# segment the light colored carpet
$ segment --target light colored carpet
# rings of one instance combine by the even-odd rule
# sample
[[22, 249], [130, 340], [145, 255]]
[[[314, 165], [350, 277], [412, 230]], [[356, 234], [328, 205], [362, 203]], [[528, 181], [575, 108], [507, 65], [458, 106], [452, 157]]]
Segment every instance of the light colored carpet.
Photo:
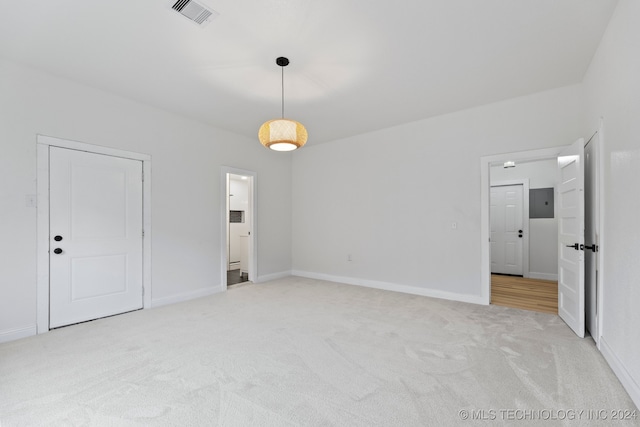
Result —
[[[56, 330], [50, 333], [0, 345], [0, 423], [1, 427], [32, 425], [103, 425], [248, 426], [329, 425], [352, 426], [485, 425], [515, 424], [507, 417], [549, 417], [561, 411], [636, 409], [632, 402], [590, 339], [578, 339], [557, 316], [495, 306], [481, 306], [292, 277], [259, 285], [240, 285], [225, 293], [170, 306], [131, 313]], [[602, 420], [571, 421], [548, 420], [544, 425], [602, 425]], [[460, 410], [475, 410], [471, 415], [485, 420], [462, 421]], [[517, 425], [539, 424], [525, 420]]]

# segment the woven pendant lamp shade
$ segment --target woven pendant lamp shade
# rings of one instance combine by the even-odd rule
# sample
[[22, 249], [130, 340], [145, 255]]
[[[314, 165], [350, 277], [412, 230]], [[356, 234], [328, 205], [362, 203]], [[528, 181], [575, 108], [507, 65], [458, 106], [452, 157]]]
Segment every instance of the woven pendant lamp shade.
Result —
[[306, 129], [302, 124], [296, 121], [284, 118], [284, 69], [289, 63], [289, 59], [285, 57], [277, 57], [276, 64], [281, 67], [282, 91], [282, 118], [268, 121], [263, 124], [259, 129], [258, 134], [259, 140], [263, 146], [276, 151], [292, 151], [301, 147], [306, 143], [308, 136]]
[[299, 122], [287, 119], [275, 119], [266, 122], [261, 126], [258, 133], [259, 141], [266, 147], [276, 151], [291, 151], [301, 147], [306, 143], [308, 135], [304, 126]]

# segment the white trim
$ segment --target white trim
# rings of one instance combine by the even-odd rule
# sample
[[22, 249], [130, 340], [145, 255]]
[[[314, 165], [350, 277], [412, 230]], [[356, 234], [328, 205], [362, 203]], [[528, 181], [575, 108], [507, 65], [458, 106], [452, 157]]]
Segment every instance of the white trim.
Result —
[[88, 152], [119, 157], [136, 160], [145, 161], [151, 160], [151, 155], [147, 154], [112, 148], [98, 145], [52, 137], [38, 134], [37, 137], [37, 143], [49, 146], [54, 146]]
[[49, 145], [40, 144], [38, 143], [36, 147], [37, 159], [37, 199], [36, 208], [37, 224], [36, 228], [37, 238], [37, 261], [36, 266], [37, 272], [36, 295], [36, 317], [37, 333], [46, 333], [49, 329]]
[[[605, 155], [604, 118], [601, 117], [598, 132], [598, 143], [594, 148], [596, 149], [598, 161], [597, 169], [598, 181], [596, 191], [597, 199], [597, 203], [599, 207], [599, 212], [597, 220], [597, 229], [599, 233], [595, 242], [598, 246], [597, 259], [597, 303], [597, 326], [598, 336], [596, 340], [597, 347], [601, 349], [600, 345], [604, 323], [604, 319], [603, 315], [604, 309], [604, 297], [605, 273], [604, 258], [603, 254], [606, 250], [605, 239], [605, 230], [604, 226], [605, 222], [606, 207], [604, 201], [606, 200], [605, 169]], [[636, 406], [640, 407], [638, 400], [635, 400]]]
[[144, 175], [143, 188], [143, 227], [145, 234], [143, 238], [143, 288], [144, 292], [143, 303], [143, 309], [150, 308], [152, 299], [151, 258], [151, 162], [151, 155], [138, 153], [80, 142], [67, 140], [41, 135], [37, 135], [36, 145], [37, 161], [37, 274], [36, 296], [37, 304], [36, 320], [38, 334], [49, 331], [49, 147], [53, 146], [130, 159], [141, 161]]
[[[596, 177], [593, 197], [593, 201], [596, 207], [595, 216], [593, 223], [595, 234], [595, 240], [591, 243], [597, 245], [599, 248], [595, 255], [596, 273], [595, 283], [596, 287], [596, 318], [595, 331], [589, 331], [598, 349], [600, 349], [600, 341], [602, 334], [602, 315], [603, 307], [602, 303], [603, 295], [602, 285], [603, 281], [602, 276], [603, 258], [601, 252], [601, 237], [603, 228], [602, 215], [604, 208], [601, 202], [600, 195], [604, 189], [603, 182], [603, 163], [601, 147], [602, 141], [603, 122], [601, 118], [599, 128], [585, 144], [585, 150], [590, 143], [592, 146], [592, 153], [595, 157], [596, 162], [592, 163]], [[585, 202], [585, 220], [586, 222], [587, 207]], [[585, 302], [585, 323], [586, 321], [586, 311], [588, 308]], [[585, 179], [586, 177], [586, 159], [585, 161]], [[585, 237], [585, 244], [587, 243], [586, 236]]]
[[284, 271], [282, 272], [268, 274], [260, 276], [257, 279], [254, 283], [262, 283], [274, 280], [280, 279], [291, 276], [293, 272], [289, 271]]
[[543, 280], [556, 281], [558, 280], [558, 276], [557, 274], [543, 273], [534, 272], [530, 272], [529, 274], [529, 278]]
[[143, 187], [143, 227], [144, 231], [143, 244], [143, 287], [144, 291], [143, 308], [150, 308], [152, 299], [152, 246], [151, 206], [152, 206], [151, 194], [152, 168], [151, 155], [146, 159], [142, 159], [143, 163], [143, 174], [144, 178]]
[[294, 270], [291, 275], [297, 276], [346, 284], [391, 291], [428, 297], [456, 301], [477, 304], [484, 304], [484, 300], [479, 296], [464, 294], [459, 294], [412, 286], [380, 281], [347, 277], [335, 276], [326, 274]]
[[26, 327], [8, 330], [0, 331], [0, 343], [12, 341], [31, 336], [36, 335], [37, 331], [36, 324]]
[[481, 181], [481, 230], [480, 234], [481, 242], [480, 246], [481, 250], [481, 296], [477, 297], [486, 305], [490, 304], [490, 283], [491, 279], [490, 266], [490, 245], [489, 241], [490, 231], [489, 198], [490, 190], [490, 167], [493, 165], [498, 165], [510, 160], [515, 161], [530, 161], [551, 159], [556, 157], [564, 147], [549, 148], [510, 153], [499, 154], [480, 157]]
[[155, 308], [163, 306], [187, 301], [220, 293], [226, 290], [221, 286], [203, 288], [166, 297], [156, 299], [152, 300], [151, 305], [152, 308]]
[[248, 177], [250, 210], [251, 210], [249, 229], [250, 233], [249, 238], [249, 269], [248, 280], [255, 283], [257, 276], [257, 218], [257, 172], [226, 166], [222, 166], [220, 178], [221, 212], [221, 271], [220, 282], [223, 289], [227, 290], [227, 269], [228, 265], [227, 254], [227, 233], [228, 213], [229, 209], [228, 204], [228, 174], [243, 175]]
[[523, 225], [523, 246], [522, 257], [523, 277], [528, 278], [530, 277], [529, 266], [530, 253], [529, 240], [529, 230], [530, 226], [529, 215], [529, 198], [530, 182], [528, 178], [519, 179], [500, 181], [491, 182], [490, 186], [493, 187], [502, 186], [519, 185], [523, 185], [523, 219], [522, 217]]
[[640, 408], [640, 386], [635, 381], [622, 362], [611, 348], [606, 342], [604, 336], [599, 340], [600, 350], [609, 365], [637, 407]]

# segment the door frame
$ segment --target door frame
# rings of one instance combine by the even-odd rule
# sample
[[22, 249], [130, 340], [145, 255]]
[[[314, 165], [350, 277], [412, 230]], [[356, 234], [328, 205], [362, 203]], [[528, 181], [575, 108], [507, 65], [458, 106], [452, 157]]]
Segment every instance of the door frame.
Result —
[[[555, 159], [566, 146], [556, 147], [484, 156], [481, 157], [481, 240], [480, 244], [481, 250], [481, 302], [489, 306], [491, 296], [490, 234], [490, 205], [489, 201], [490, 191], [490, 166], [502, 164], [506, 161], [529, 161]], [[596, 346], [600, 350], [601, 336], [604, 325], [604, 290], [606, 273], [604, 263], [603, 248], [606, 248], [606, 231], [603, 226], [606, 218], [605, 206], [602, 202], [605, 198], [605, 160], [603, 155], [606, 142], [605, 141], [604, 121], [601, 117], [597, 132], [599, 136], [597, 148], [597, 160], [598, 176], [596, 184], [598, 197], [598, 204], [597, 208], [599, 213], [597, 220], [600, 233], [599, 240], [599, 250], [597, 260], [598, 275], [597, 280], [597, 309], [598, 315], [597, 322], [598, 336], [596, 340]]]
[[[480, 236], [481, 240], [480, 244], [481, 254], [481, 291], [480, 300], [486, 305], [490, 305], [491, 291], [491, 272], [490, 249], [490, 189], [491, 185], [490, 178], [490, 170], [491, 166], [503, 164], [507, 161], [512, 161], [519, 162], [555, 159], [557, 156], [566, 146], [548, 148], [484, 156], [480, 157], [481, 185], [481, 215]], [[528, 202], [528, 198], [524, 197]]]
[[[522, 205], [523, 213], [522, 217], [523, 225], [523, 239], [522, 258], [523, 278], [529, 278], [529, 202], [529, 191], [530, 187], [528, 178], [522, 178], [524, 179], [519, 179], [490, 182], [490, 187], [521, 185], [523, 186], [523, 196]], [[489, 231], [489, 237], [490, 235], [490, 229]]]
[[257, 234], [256, 229], [257, 219], [257, 173], [253, 171], [226, 166], [222, 166], [220, 178], [221, 212], [221, 236], [220, 240], [221, 244], [221, 271], [220, 282], [223, 290], [227, 291], [227, 270], [228, 266], [227, 251], [229, 203], [228, 200], [228, 174], [241, 175], [248, 176], [249, 198], [249, 206], [251, 213], [249, 216], [250, 221], [249, 226], [249, 239], [248, 243], [249, 251], [249, 265], [248, 280], [256, 284], [257, 274]]
[[150, 155], [53, 137], [38, 134], [36, 140], [37, 176], [36, 182], [37, 192], [37, 260], [36, 301], [36, 331], [38, 335], [49, 331], [49, 282], [50, 278], [49, 267], [49, 232], [49, 166], [49, 150], [51, 146], [142, 161], [143, 177], [143, 228], [144, 232], [143, 241], [143, 310], [151, 307], [152, 288], [151, 275], [151, 159]]

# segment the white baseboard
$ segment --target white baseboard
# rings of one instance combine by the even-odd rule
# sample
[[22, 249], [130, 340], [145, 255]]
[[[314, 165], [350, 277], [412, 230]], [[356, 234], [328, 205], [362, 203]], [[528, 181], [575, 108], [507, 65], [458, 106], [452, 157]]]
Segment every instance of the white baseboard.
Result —
[[220, 286], [215, 286], [217, 287], [204, 288], [193, 291], [183, 293], [166, 297], [156, 299], [152, 299], [151, 303], [151, 307], [154, 308], [167, 305], [186, 301], [219, 293], [223, 291], [223, 288]]
[[12, 341], [31, 336], [36, 335], [37, 331], [36, 325], [32, 325], [27, 327], [15, 329], [10, 330], [0, 331], [0, 343]]
[[620, 381], [627, 392], [635, 404], [637, 408], [640, 408], [640, 387], [611, 348], [605, 341], [604, 337], [601, 337], [599, 343], [601, 352], [611, 368]]
[[558, 279], [558, 275], [556, 274], [543, 273], [533, 272], [529, 272], [528, 278], [543, 280], [557, 281]]
[[479, 296], [464, 294], [460, 294], [437, 290], [393, 283], [347, 277], [343, 277], [304, 271], [295, 270], [290, 273], [295, 276], [305, 277], [309, 278], [372, 288], [398, 292], [429, 297], [470, 303], [483, 305], [487, 305], [483, 298]]
[[285, 271], [281, 272], [264, 275], [259, 276], [255, 282], [256, 283], [261, 283], [282, 278], [291, 276], [293, 272], [289, 271]]

